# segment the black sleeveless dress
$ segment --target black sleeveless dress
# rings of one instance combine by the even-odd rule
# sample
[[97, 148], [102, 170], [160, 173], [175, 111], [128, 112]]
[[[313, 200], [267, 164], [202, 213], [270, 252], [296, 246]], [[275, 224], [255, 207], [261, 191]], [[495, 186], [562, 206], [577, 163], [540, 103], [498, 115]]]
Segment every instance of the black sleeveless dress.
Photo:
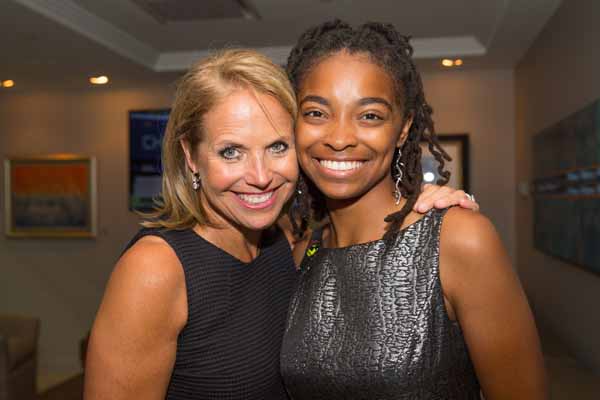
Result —
[[298, 287], [292, 298], [282, 349], [282, 374], [290, 396], [295, 400], [322, 399], [480, 399], [480, 388], [459, 325], [449, 319], [445, 308], [439, 275], [439, 240], [441, 223], [445, 211], [432, 210], [417, 222], [389, 238], [342, 248], [318, 248], [318, 243], [308, 249], [302, 264], [302, 271]]
[[212, 399], [228, 399], [283, 400], [288, 398], [280, 374], [280, 350], [289, 301], [297, 276], [289, 244], [282, 232], [278, 230], [263, 235], [259, 256], [250, 263], [244, 263], [205, 240], [191, 229], [173, 230], [142, 229], [130, 243], [128, 248], [143, 236], [154, 235], [161, 237], [173, 248], [183, 267], [187, 289], [188, 321], [178, 338], [175, 363], [166, 397], [171, 400]]

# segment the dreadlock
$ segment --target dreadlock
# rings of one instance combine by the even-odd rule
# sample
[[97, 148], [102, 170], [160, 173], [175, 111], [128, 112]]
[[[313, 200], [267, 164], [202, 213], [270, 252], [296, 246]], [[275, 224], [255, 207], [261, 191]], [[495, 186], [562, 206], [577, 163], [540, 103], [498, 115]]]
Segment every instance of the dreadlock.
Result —
[[[426, 101], [420, 76], [412, 59], [413, 49], [409, 42], [409, 37], [399, 34], [391, 24], [367, 23], [355, 28], [340, 20], [333, 20], [307, 30], [300, 38], [288, 57], [287, 64], [287, 73], [297, 94], [304, 79], [311, 69], [326, 58], [341, 51], [346, 51], [352, 54], [359, 53], [368, 55], [370, 60], [388, 72], [393, 82], [398, 104], [403, 106], [405, 122], [408, 117], [414, 118], [407, 138], [403, 146], [399, 162], [403, 163], [404, 168], [400, 191], [407, 201], [400, 210], [389, 215], [384, 220], [390, 224], [388, 233], [397, 231], [413, 207], [421, 191], [422, 177], [421, 154], [420, 142], [424, 140], [428, 142], [428, 149], [439, 163], [438, 171], [441, 178], [437, 183], [442, 185], [447, 183], [450, 175], [444, 168], [444, 159], [451, 160], [440, 145], [435, 134], [433, 121], [431, 117], [433, 111]], [[321, 220], [326, 214], [324, 197], [316, 187], [302, 174], [299, 182], [298, 193], [290, 210], [291, 219], [296, 233], [301, 234], [306, 227], [309, 219]], [[390, 169], [397, 161], [398, 153], [395, 153]]]

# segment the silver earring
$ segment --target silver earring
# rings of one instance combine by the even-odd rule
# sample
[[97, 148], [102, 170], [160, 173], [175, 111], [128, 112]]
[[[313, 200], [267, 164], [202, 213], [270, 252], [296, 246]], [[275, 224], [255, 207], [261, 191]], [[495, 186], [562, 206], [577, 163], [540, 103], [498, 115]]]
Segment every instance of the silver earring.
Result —
[[394, 196], [396, 205], [399, 205], [402, 195], [400, 188], [402, 182], [403, 174], [404, 163], [400, 161], [402, 153], [400, 148], [398, 148], [398, 154], [394, 165], [394, 169], [395, 175], [394, 173], [395, 185]]
[[193, 174], [192, 181], [192, 186], [193, 190], [197, 191], [200, 187], [201, 182], [200, 177], [198, 172], [194, 172]]

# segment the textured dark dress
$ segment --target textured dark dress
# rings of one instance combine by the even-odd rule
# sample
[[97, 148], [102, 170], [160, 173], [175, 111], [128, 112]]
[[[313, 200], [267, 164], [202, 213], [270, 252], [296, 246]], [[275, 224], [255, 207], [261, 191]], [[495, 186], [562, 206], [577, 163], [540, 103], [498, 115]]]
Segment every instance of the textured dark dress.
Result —
[[388, 238], [342, 248], [320, 248], [313, 254], [317, 246], [310, 247], [303, 261], [300, 282], [291, 302], [286, 331], [282, 347], [282, 374], [290, 396], [295, 400], [328, 399], [480, 399], [480, 388], [459, 325], [449, 319], [445, 308], [439, 275], [439, 242], [441, 222], [445, 211], [432, 210], [420, 220]]
[[289, 244], [281, 231], [263, 235], [260, 252], [257, 258], [249, 263], [244, 263], [205, 240], [191, 229], [173, 230], [142, 229], [130, 243], [129, 247], [143, 236], [154, 235], [161, 237], [173, 248], [183, 267], [187, 289], [188, 321], [178, 337], [175, 363], [166, 397], [170, 400], [213, 399], [283, 400], [288, 398], [281, 379], [279, 359], [281, 342], [290, 298], [297, 276]]

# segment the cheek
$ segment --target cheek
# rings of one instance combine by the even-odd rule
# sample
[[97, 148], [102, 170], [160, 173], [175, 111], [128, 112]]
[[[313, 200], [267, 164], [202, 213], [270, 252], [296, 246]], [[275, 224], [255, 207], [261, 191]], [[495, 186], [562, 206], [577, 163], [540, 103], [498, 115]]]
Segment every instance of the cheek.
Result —
[[298, 162], [295, 149], [290, 149], [287, 155], [278, 159], [274, 160], [273, 164], [273, 168], [278, 174], [282, 176], [287, 180], [294, 183], [297, 181], [299, 172], [298, 166]]
[[245, 170], [241, 165], [231, 164], [215, 161], [209, 161], [203, 164], [202, 169], [205, 172], [201, 175], [205, 190], [213, 192], [220, 192], [228, 189], [237, 182], [244, 177]]
[[311, 147], [317, 143], [322, 135], [321, 129], [314, 127], [308, 127], [306, 124], [302, 129], [302, 124], [299, 124], [299, 129], [296, 135], [296, 152], [298, 157], [298, 161], [302, 167], [304, 160], [304, 158], [308, 157], [308, 153]]

